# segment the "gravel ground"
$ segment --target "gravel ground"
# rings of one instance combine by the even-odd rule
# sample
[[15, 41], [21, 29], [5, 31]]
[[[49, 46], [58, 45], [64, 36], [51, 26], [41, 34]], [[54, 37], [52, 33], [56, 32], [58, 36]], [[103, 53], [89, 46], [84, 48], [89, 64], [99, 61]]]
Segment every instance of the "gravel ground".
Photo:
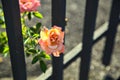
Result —
[[[120, 48], [119, 50], [120, 44], [120, 26], [119, 26], [115, 42], [115, 46], [112, 58], [112, 62], [111, 62], [110, 66], [105, 67], [101, 62], [102, 53], [104, 46], [105, 38], [102, 39], [94, 45], [92, 53], [92, 58], [91, 65], [90, 69], [89, 80], [103, 80], [105, 76], [109, 76], [115, 79], [117, 79], [120, 75], [120, 57], [119, 59], [120, 53]], [[83, 26], [84, 17], [85, 3], [86, 0], [67, 0], [67, 4], [66, 11], [67, 9], [66, 17], [68, 18], [68, 22], [66, 28], [66, 36], [65, 43], [66, 49], [65, 53], [66, 53], [76, 46], [80, 41], [81, 43], [82, 38]], [[111, 5], [111, 0], [100, 0], [99, 5], [97, 18], [96, 25], [96, 29], [100, 26], [107, 21], [108, 21], [109, 17], [109, 13]], [[64, 80], [80, 80], [78, 79], [79, 75], [79, 70], [80, 64], [79, 66], [80, 60], [81, 59], [77, 59], [77, 60], [73, 62], [70, 66], [65, 69], [64, 74]], [[40, 12], [44, 14], [44, 19], [42, 20], [40, 20], [44, 25], [49, 26], [51, 25], [51, 1], [49, 0], [41, 0], [41, 3], [42, 5], [40, 9]], [[0, 80], [13, 80], [10, 78], [6, 78], [12, 76], [11, 71], [11, 67], [10, 62], [8, 57], [7, 59], [3, 59], [2, 63], [1, 61], [0, 64]], [[27, 68], [27, 73], [29, 77], [29, 79], [27, 80], [33, 80], [37, 75], [38, 77], [40, 73], [39, 66], [38, 64], [32, 65], [30, 64], [31, 60], [31, 58], [27, 58], [26, 60]], [[29, 23], [33, 24], [34, 20]], [[99, 46], [101, 47], [98, 47]]]

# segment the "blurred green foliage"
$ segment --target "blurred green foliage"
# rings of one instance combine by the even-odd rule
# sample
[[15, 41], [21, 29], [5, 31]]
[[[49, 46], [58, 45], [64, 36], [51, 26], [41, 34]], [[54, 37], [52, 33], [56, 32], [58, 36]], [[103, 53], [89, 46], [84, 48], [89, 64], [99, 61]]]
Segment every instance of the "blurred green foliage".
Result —
[[[34, 64], [37, 62], [41, 63], [40, 64], [40, 69], [44, 72], [46, 71], [47, 67], [46, 63], [45, 62], [46, 60], [50, 60], [51, 59], [50, 55], [49, 55], [40, 49], [40, 46], [38, 44], [38, 40], [40, 37], [40, 32], [42, 25], [42, 23], [40, 22], [36, 23], [34, 26], [30, 27], [25, 24], [26, 22], [26, 20], [30, 20], [35, 17], [39, 19], [42, 19], [43, 18], [42, 14], [37, 11], [35, 12], [26, 12], [21, 14], [21, 18], [22, 30], [23, 40], [24, 44], [24, 48], [25, 56], [30, 57], [28, 56], [32, 56], [33, 57], [33, 61], [32, 59], [31, 63]], [[5, 57], [9, 56], [9, 49], [7, 35], [5, 29], [6, 28], [5, 25], [4, 15], [2, 9], [2, 7], [0, 7], [0, 54], [1, 54]]]

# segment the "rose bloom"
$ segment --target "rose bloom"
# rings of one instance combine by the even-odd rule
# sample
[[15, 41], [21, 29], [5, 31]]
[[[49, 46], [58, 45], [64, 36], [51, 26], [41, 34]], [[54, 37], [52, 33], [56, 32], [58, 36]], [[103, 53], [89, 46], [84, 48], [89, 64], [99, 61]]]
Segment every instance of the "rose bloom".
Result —
[[38, 41], [41, 47], [45, 52], [49, 54], [53, 54], [54, 56], [59, 57], [61, 52], [62, 54], [64, 52], [64, 48], [65, 48], [63, 44], [64, 40], [63, 41], [64, 37], [64, 32], [62, 32], [60, 27], [54, 26], [49, 30], [48, 29], [44, 27], [44, 28], [45, 29], [41, 30], [40, 37], [41, 37]]
[[39, 0], [19, 0], [20, 10], [21, 14], [23, 12], [29, 11], [27, 12], [36, 11], [39, 6], [41, 5]]

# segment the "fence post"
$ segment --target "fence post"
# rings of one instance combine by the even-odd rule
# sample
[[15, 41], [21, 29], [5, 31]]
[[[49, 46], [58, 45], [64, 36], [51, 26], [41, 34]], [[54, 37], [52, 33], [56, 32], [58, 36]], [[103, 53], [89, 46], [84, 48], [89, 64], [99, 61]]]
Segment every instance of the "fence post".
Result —
[[113, 0], [111, 10], [109, 22], [108, 28], [109, 26], [107, 33], [106, 34], [106, 38], [105, 47], [103, 53], [104, 53], [102, 58], [102, 62], [105, 66], [109, 65], [111, 60], [111, 56], [113, 51], [115, 38], [117, 30], [118, 23], [119, 23], [120, 9], [120, 0]]
[[10, 52], [11, 61], [13, 74], [13, 79], [16, 80], [26, 80], [26, 71], [25, 62], [24, 53], [23, 44], [23, 40], [21, 31], [21, 27], [20, 16], [19, 5], [18, 0], [2, 0], [2, 2], [4, 14], [6, 24], [6, 28], [8, 39], [8, 41]]
[[[65, 28], [65, 18], [66, 4], [66, 0], [52, 0], [52, 26], [55, 25], [62, 27], [63, 32]], [[63, 80], [63, 54], [61, 54], [60, 57], [55, 57], [53, 56], [52, 64], [53, 70], [52, 75], [52, 79], [50, 80]]]
[[85, 15], [84, 26], [83, 41], [82, 39], [83, 45], [82, 49], [83, 48], [81, 55], [81, 60], [80, 65], [81, 63], [80, 68], [80, 76], [79, 80], [88, 80], [88, 75], [90, 67], [91, 55], [92, 48], [93, 44], [93, 35], [95, 26], [96, 18], [97, 11], [98, 3], [99, 0], [87, 0], [86, 5]]

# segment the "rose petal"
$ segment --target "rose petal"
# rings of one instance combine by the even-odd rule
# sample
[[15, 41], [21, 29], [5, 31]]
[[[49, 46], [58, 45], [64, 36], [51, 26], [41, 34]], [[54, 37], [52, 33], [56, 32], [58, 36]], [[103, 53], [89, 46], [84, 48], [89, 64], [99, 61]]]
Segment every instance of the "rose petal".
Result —
[[61, 53], [63, 53], [65, 49], [65, 48], [63, 44], [64, 39], [63, 41], [64, 37], [64, 32], [60, 31], [63, 30], [59, 27], [55, 26], [53, 28], [49, 30], [46, 28], [43, 29], [40, 34], [41, 37], [39, 41], [38, 41], [41, 47], [46, 53], [51, 54], [51, 52], [54, 56], [59, 57]]

